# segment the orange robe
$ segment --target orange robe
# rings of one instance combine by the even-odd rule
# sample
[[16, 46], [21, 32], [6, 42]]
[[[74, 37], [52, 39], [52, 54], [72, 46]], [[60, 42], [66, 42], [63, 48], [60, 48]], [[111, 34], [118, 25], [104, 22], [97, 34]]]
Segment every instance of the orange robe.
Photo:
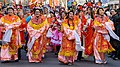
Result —
[[[69, 28], [69, 26], [67, 22], [68, 22], [68, 20], [64, 20], [66, 21], [62, 23], [63, 36], [62, 37], [62, 43], [61, 48], [59, 52], [58, 57], [59, 61], [63, 62], [64, 63], [69, 63], [69, 62], [73, 63], [75, 59], [76, 55], [77, 51], [76, 53], [75, 47], [76, 43], [75, 45], [75, 40], [73, 30], [75, 30], [75, 26], [73, 27], [70, 26]], [[72, 23], [71, 21], [70, 23]]]
[[16, 60], [18, 59], [18, 50], [19, 46], [21, 46], [20, 38], [19, 34], [20, 36], [19, 27], [21, 23], [20, 22], [20, 18], [18, 16], [12, 15], [13, 16], [5, 15], [7, 16], [3, 16], [0, 21], [0, 22], [4, 27], [4, 29], [5, 33], [7, 30], [11, 30], [12, 32], [12, 36], [11, 34], [10, 41], [8, 41], [10, 42], [4, 41], [8, 43], [3, 43], [2, 47], [1, 48], [1, 60], [3, 61]]

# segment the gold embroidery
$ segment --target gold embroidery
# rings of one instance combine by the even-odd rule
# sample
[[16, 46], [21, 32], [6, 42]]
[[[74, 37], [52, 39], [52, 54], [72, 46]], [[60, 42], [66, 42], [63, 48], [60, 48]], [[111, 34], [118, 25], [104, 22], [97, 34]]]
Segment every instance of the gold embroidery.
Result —
[[44, 26], [44, 25], [48, 25], [48, 23], [46, 19], [45, 21], [40, 24], [37, 25], [33, 23], [32, 22], [31, 20], [28, 24], [32, 27], [37, 30]]
[[34, 52], [31, 52], [35, 55], [38, 55], [40, 52], [40, 50], [35, 51], [37, 52], [32, 51]]
[[94, 23], [95, 26], [101, 26], [103, 25], [99, 22], [95, 20]]
[[75, 28], [75, 24], [74, 26], [70, 26], [66, 23], [62, 22], [64, 23], [62, 23], [63, 27], [69, 28], [70, 30], [74, 30]]
[[33, 55], [32, 58], [38, 58], [38, 55]]

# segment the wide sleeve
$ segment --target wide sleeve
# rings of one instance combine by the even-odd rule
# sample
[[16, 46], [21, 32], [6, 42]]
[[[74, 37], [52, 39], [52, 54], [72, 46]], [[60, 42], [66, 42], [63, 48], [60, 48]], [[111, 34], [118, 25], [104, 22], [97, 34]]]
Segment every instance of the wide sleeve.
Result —
[[11, 29], [18, 29], [21, 24], [21, 21], [19, 17], [12, 23], [10, 24], [5, 23], [4, 25], [5, 25], [6, 30]]
[[93, 23], [93, 26], [96, 32], [103, 34], [108, 34], [108, 32], [105, 26], [106, 25], [102, 23], [95, 19]]
[[[36, 32], [37, 31], [33, 29], [29, 24], [28, 22], [27, 26], [27, 30], [29, 34], [30, 38], [31, 37], [35, 36]], [[31, 21], [30, 20], [30, 22], [31, 22]]]
[[42, 35], [43, 35], [44, 32], [46, 28], [46, 25], [44, 25], [38, 29], [34, 29], [34, 27], [29, 24], [33, 22], [30, 21], [27, 26], [27, 30], [30, 36], [31, 37], [35, 37], [37, 39]]
[[74, 30], [71, 30], [66, 23], [61, 24], [63, 25], [64, 34], [68, 39], [69, 40], [74, 40], [75, 39], [74, 34]]
[[4, 23], [4, 18], [3, 16], [0, 20], [0, 25], [3, 25]]
[[15, 22], [11, 25], [15, 26], [12, 28], [19, 28], [20, 24], [21, 26], [21, 21], [19, 17], [18, 17], [16, 21], [17, 22]]

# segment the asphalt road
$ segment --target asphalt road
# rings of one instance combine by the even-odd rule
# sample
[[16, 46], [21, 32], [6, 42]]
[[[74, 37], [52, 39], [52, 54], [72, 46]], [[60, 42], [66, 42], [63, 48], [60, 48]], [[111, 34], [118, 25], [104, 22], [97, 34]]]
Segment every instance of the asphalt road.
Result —
[[47, 52], [46, 57], [43, 61], [43, 63], [29, 63], [27, 59], [25, 51], [22, 50], [22, 59], [18, 62], [14, 62], [4, 63], [0, 63], [0, 67], [120, 67], [120, 60], [114, 60], [110, 58], [107, 58], [108, 62], [108, 64], [104, 64], [100, 65], [99, 64], [95, 64], [93, 59], [94, 58], [90, 57], [84, 60], [82, 60], [78, 62], [76, 61], [73, 66], [64, 65], [59, 63], [56, 56], [52, 53], [48, 53]]

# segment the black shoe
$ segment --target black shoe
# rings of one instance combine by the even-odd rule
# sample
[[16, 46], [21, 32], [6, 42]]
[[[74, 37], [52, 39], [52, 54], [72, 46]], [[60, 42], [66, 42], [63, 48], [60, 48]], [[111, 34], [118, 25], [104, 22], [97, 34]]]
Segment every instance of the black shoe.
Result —
[[81, 60], [84, 60], [86, 58], [82, 57], [81, 56]]
[[117, 57], [113, 57], [113, 60], [118, 60], [118, 58]]
[[82, 59], [77, 59], [76, 62], [80, 62], [81, 60]]
[[58, 54], [58, 52], [55, 52], [56, 57]]
[[59, 64], [65, 64], [61, 61], [59, 61]]
[[15, 60], [15, 62], [19, 62], [19, 60]]
[[68, 63], [68, 66], [72, 66], [74, 64], [72, 63]]
[[120, 61], [120, 58], [118, 58], [119, 59]]

